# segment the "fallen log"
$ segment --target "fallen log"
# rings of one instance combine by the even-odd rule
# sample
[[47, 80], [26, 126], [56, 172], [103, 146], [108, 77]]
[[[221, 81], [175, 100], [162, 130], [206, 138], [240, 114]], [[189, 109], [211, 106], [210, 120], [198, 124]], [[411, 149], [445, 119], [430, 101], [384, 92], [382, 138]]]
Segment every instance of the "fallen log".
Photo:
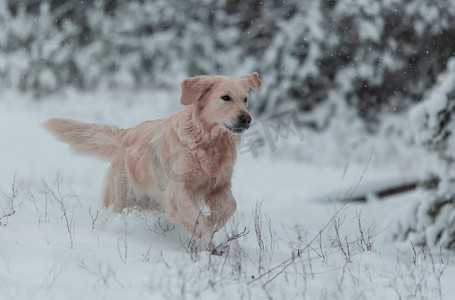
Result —
[[[439, 179], [436, 177], [432, 177], [423, 181], [415, 180], [402, 180], [401, 182], [398, 180], [392, 180], [388, 182], [370, 182], [359, 186], [355, 191], [351, 192], [347, 190], [339, 191], [336, 193], [331, 193], [323, 199], [338, 202], [342, 201], [353, 202], [366, 202], [371, 196], [381, 200], [388, 197], [412, 191], [418, 188], [429, 189], [435, 189], [439, 183]], [[339, 195], [345, 195], [340, 198]], [[400, 183], [392, 183], [397, 181]]]

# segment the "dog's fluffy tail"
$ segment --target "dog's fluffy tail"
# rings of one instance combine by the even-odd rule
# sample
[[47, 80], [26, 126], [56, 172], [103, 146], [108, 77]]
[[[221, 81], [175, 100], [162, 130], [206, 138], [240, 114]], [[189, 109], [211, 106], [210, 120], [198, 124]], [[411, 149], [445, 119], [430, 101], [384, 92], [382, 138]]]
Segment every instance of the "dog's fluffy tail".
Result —
[[44, 128], [48, 130], [60, 140], [72, 146], [71, 147], [76, 153], [95, 156], [107, 160], [112, 160], [119, 152], [123, 138], [125, 134], [125, 130], [120, 129], [114, 126], [105, 125], [89, 124], [66, 119], [53, 118], [46, 121], [43, 125]]

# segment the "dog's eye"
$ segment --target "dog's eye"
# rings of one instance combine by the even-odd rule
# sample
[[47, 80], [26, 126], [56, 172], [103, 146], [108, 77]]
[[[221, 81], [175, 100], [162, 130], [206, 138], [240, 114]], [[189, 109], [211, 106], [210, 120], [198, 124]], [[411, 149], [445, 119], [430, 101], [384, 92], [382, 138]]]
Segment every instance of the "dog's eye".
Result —
[[246, 96], [244, 99], [245, 104], [246, 102], [247, 104], [247, 100], [248, 100]]
[[220, 98], [225, 101], [230, 101], [231, 99], [231, 97], [227, 95], [225, 95]]

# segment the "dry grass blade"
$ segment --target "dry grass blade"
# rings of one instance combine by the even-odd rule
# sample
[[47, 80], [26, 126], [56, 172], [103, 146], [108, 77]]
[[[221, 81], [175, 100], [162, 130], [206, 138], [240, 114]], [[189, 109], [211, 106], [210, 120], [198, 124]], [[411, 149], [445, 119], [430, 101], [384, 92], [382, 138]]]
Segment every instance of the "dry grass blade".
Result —
[[66, 227], [70, 240], [70, 247], [73, 248], [74, 244], [74, 212], [70, 217], [68, 214], [67, 208], [65, 204], [65, 198], [72, 197], [76, 196], [72, 193], [64, 194], [63, 195], [61, 190], [62, 180], [60, 174], [58, 173], [55, 180], [55, 191], [49, 187], [47, 183], [43, 179], [44, 190], [44, 194], [46, 199], [50, 198], [56, 201], [59, 205], [60, 210], [62, 211], [63, 217], [65, 219]]
[[8, 222], [8, 218], [15, 214], [16, 212], [15, 208], [19, 205], [15, 204], [17, 197], [18, 191], [16, 185], [16, 173], [13, 178], [13, 180], [11, 184], [11, 194], [9, 195], [4, 192], [0, 190], [5, 197], [9, 200], [8, 206], [6, 209], [1, 206], [0, 207], [1, 208], [3, 212], [0, 216], [0, 224], [1, 226], [5, 226]]

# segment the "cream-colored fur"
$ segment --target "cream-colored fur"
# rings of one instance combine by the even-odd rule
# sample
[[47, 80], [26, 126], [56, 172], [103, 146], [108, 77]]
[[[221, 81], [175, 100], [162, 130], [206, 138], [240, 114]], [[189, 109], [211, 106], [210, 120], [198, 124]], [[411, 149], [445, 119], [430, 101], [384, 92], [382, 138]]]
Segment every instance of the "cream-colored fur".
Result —
[[[64, 142], [69, 143], [75, 152], [102, 158], [111, 162], [107, 177], [103, 203], [105, 207], [111, 206], [117, 211], [136, 206], [151, 207], [158, 205], [164, 209], [174, 221], [180, 223], [192, 234], [200, 238], [204, 246], [209, 250], [213, 250], [212, 239], [214, 232], [224, 226], [236, 209], [236, 203], [231, 191], [231, 177], [240, 133], [247, 129], [251, 119], [247, 110], [246, 100], [250, 88], [257, 90], [261, 85], [257, 72], [238, 78], [224, 76], [201, 76], [185, 79], [181, 84], [181, 102], [186, 108], [164, 120], [147, 121], [128, 129], [119, 129], [113, 126], [88, 124], [62, 119], [50, 119], [43, 126]], [[201, 205], [207, 205], [211, 212], [207, 216], [201, 213]]]

